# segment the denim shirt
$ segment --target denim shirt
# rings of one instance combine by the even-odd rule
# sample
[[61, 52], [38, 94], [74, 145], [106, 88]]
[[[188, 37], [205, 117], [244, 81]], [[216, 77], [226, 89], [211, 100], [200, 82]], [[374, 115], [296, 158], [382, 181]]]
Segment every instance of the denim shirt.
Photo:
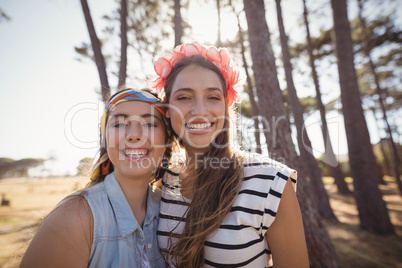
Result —
[[149, 260], [150, 267], [166, 267], [164, 260], [158, 248], [156, 232], [157, 232], [160, 197], [160, 190], [153, 192], [150, 186], [148, 189], [146, 218], [142, 229], [135, 218], [120, 186], [113, 173], [107, 175], [104, 181], [92, 187], [86, 189], [85, 197], [91, 209], [94, 220], [93, 240], [88, 267], [143, 267], [144, 251], [147, 255], [145, 258]]

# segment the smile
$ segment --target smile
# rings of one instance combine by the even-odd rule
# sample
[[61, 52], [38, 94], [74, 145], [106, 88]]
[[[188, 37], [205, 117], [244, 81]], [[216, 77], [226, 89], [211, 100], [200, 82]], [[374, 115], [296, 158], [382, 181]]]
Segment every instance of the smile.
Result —
[[139, 159], [145, 157], [149, 154], [149, 150], [147, 149], [139, 148], [135, 149], [133, 148], [129, 148], [131, 149], [127, 149], [123, 150], [123, 154], [127, 157], [131, 159]]
[[190, 129], [191, 130], [199, 131], [206, 130], [210, 128], [211, 128], [212, 124], [211, 122], [207, 122], [203, 123], [190, 123], [186, 124], [186, 128]]

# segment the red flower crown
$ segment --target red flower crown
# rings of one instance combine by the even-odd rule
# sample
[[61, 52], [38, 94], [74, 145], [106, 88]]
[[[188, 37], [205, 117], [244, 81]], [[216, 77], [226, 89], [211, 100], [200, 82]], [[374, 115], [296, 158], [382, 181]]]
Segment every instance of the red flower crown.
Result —
[[173, 49], [173, 54], [169, 54], [161, 58], [154, 63], [154, 67], [155, 71], [159, 77], [154, 81], [152, 83], [151, 87], [156, 88], [157, 93], [161, 95], [164, 93], [164, 87], [166, 80], [174, 66], [177, 63], [184, 57], [189, 57], [195, 55], [200, 55], [212, 62], [219, 68], [227, 84], [227, 97], [226, 101], [229, 108], [234, 102], [239, 102], [241, 99], [239, 93], [233, 88], [241, 86], [240, 77], [239, 79], [240, 74], [239, 70], [231, 64], [231, 58], [229, 52], [226, 48], [207, 47], [195, 42], [191, 43], [180, 45]]

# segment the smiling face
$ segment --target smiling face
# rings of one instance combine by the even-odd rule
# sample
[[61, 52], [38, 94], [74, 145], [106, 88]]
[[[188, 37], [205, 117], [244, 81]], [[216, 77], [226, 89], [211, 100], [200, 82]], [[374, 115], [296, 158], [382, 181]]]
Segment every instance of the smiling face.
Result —
[[182, 140], [187, 151], [190, 152], [205, 152], [208, 147], [215, 138], [223, 129], [225, 120], [225, 112], [226, 108], [222, 82], [216, 73], [209, 69], [193, 64], [182, 69], [175, 79], [169, 97], [169, 107], [167, 115], [170, 119], [173, 130]]
[[113, 109], [109, 114], [106, 129], [106, 147], [108, 156], [114, 167], [116, 178], [141, 179], [149, 180], [152, 176], [152, 172], [159, 164], [163, 156], [165, 149], [165, 126], [160, 113], [148, 103], [137, 101], [128, 101], [117, 105]]

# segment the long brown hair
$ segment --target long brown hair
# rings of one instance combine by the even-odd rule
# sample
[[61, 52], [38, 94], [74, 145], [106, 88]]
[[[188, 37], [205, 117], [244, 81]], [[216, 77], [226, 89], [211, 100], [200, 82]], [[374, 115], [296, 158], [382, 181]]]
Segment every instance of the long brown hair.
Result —
[[[224, 124], [223, 129], [209, 146], [208, 151], [204, 153], [204, 164], [198, 166], [190, 176], [194, 176], [195, 180], [193, 198], [187, 211], [185, 227], [183, 233], [179, 238], [177, 242], [171, 245], [168, 253], [177, 267], [200, 267], [204, 261], [204, 243], [209, 235], [218, 229], [221, 223], [230, 211], [234, 201], [238, 194], [242, 180], [242, 157], [234, 152], [230, 145], [230, 132], [229, 109], [226, 104], [226, 118]], [[169, 104], [172, 87], [177, 76], [185, 67], [194, 64], [211, 70], [217, 74], [222, 83], [223, 91], [226, 100], [227, 93], [225, 80], [219, 69], [211, 62], [199, 55], [190, 56], [182, 59], [175, 65], [167, 79], [165, 85], [166, 99]], [[226, 168], [214, 168], [208, 164], [208, 160], [220, 160], [225, 159], [225, 163], [229, 163]], [[172, 241], [171, 236], [169, 241]]]

